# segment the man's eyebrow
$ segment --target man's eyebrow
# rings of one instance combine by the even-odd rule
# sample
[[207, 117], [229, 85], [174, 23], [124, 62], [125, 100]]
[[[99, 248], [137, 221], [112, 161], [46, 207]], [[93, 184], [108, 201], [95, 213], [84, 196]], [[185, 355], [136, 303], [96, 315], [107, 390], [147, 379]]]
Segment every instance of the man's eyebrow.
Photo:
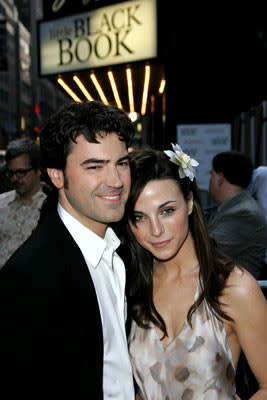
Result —
[[106, 164], [110, 161], [109, 160], [105, 160], [93, 158], [92, 158], [85, 160], [80, 164], [81, 166], [91, 164]]
[[127, 155], [123, 156], [117, 160], [117, 164], [118, 163], [125, 160], [129, 160], [129, 154], [125, 154]]
[[[109, 160], [94, 158], [90, 158], [86, 160], [85, 160], [80, 164], [81, 166], [91, 164], [107, 164], [111, 161]], [[129, 159], [129, 155], [127, 153], [126, 155], [119, 158], [116, 162], [117, 163], [121, 162], [122, 161], [127, 160]]]

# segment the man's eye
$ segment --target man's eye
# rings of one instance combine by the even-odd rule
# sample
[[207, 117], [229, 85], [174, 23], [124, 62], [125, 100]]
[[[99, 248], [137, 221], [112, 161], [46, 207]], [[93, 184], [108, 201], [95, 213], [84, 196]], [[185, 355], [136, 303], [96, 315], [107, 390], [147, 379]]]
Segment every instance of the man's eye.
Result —
[[129, 166], [129, 162], [130, 161], [127, 160], [119, 162], [119, 165], [122, 166]]
[[89, 170], [96, 170], [101, 168], [101, 166], [100, 165], [96, 165], [94, 166], [90, 166], [85, 169]]

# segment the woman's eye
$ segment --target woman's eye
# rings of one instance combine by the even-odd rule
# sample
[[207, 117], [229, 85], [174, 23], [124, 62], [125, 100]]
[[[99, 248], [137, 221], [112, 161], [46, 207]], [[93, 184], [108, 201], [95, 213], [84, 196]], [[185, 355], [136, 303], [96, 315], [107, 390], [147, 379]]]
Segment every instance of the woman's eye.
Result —
[[166, 208], [168, 209], [164, 209], [162, 212], [162, 214], [167, 215], [172, 213], [176, 210], [173, 208]]
[[144, 220], [144, 216], [140, 215], [136, 215], [135, 214], [134, 219], [135, 222], [139, 222], [143, 220]]

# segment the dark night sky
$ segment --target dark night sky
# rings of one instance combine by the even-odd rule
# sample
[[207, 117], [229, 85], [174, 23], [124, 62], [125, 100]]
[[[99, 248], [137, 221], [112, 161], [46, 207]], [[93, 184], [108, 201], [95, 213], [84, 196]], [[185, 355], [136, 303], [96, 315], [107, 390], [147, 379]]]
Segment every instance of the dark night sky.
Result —
[[[267, 95], [266, 78], [267, 65], [266, 60], [267, 51], [258, 36], [258, 32], [254, 30], [245, 30], [239, 31], [231, 30], [225, 31], [215, 30], [212, 32], [200, 32], [190, 36], [185, 42], [185, 61], [182, 68], [182, 74], [186, 78], [183, 80], [181, 75], [181, 91], [185, 94], [181, 101], [190, 110], [189, 101], [197, 115], [199, 110], [202, 115], [209, 114], [219, 118], [230, 119], [234, 115], [242, 111], [247, 111], [251, 106], [259, 104]], [[179, 83], [176, 89], [179, 90]]]
[[168, 72], [172, 83], [167, 90], [172, 92], [171, 99], [176, 102], [180, 122], [231, 122], [234, 116], [243, 111], [247, 111], [253, 106], [260, 104], [267, 96], [267, 22], [261, 23], [261, 19], [265, 14], [259, 9], [256, 16], [252, 7], [245, 12], [243, 6], [237, 13], [232, 10], [227, 13], [222, 14], [220, 10], [211, 9], [205, 14], [204, 10], [197, 10], [193, 7], [188, 11], [180, 10], [178, 2], [171, 0], [159, 1], [159, 20], [160, 52], [163, 57], [168, 60]]

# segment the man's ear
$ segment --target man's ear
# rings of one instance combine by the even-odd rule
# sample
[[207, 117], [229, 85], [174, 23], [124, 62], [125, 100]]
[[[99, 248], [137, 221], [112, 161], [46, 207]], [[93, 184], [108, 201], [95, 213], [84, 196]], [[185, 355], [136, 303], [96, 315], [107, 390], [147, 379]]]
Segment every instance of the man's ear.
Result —
[[218, 180], [218, 184], [221, 185], [224, 183], [225, 178], [222, 172], [218, 172], [220, 173], [217, 175], [219, 175]]
[[59, 169], [51, 168], [47, 168], [47, 172], [54, 186], [58, 189], [62, 189], [64, 186], [64, 178], [63, 171]]
[[191, 192], [190, 191], [187, 203], [188, 213], [188, 215], [192, 215], [191, 214], [193, 210], [193, 206], [194, 202], [193, 193]]

